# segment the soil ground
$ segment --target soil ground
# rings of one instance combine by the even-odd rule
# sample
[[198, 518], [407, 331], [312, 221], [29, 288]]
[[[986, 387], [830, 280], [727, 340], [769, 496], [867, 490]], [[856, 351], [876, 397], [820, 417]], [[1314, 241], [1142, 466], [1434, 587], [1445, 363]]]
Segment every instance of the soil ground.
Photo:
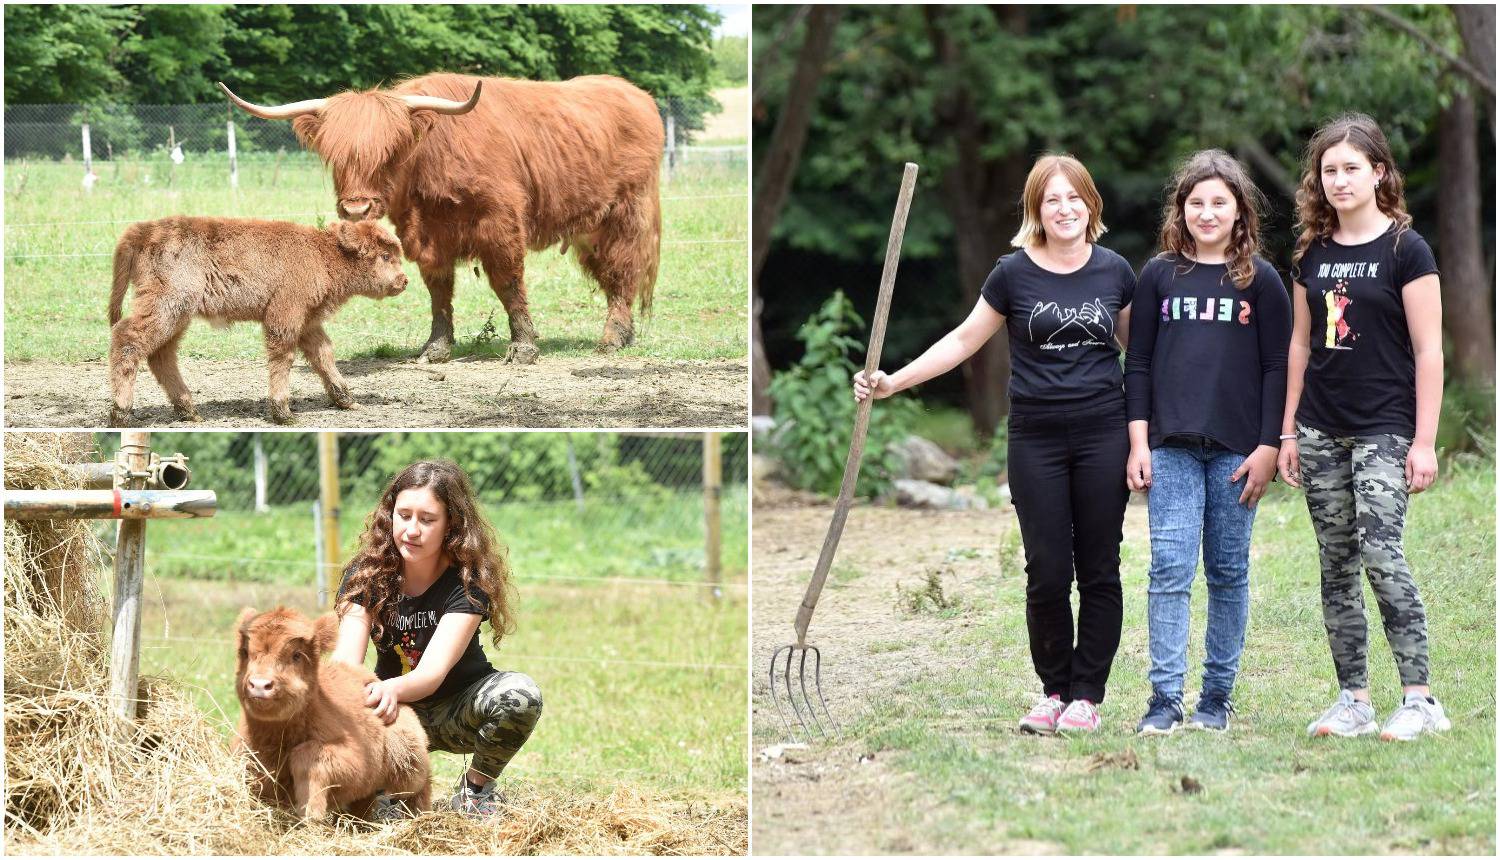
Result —
[[[748, 365], [743, 360], [657, 360], [616, 356], [552, 357], [545, 355], [534, 365], [505, 364], [500, 358], [462, 358], [426, 369], [404, 360], [373, 358], [339, 361], [339, 368], [353, 390], [359, 408], [341, 411], [331, 405], [317, 376], [301, 361], [291, 374], [291, 408], [301, 426], [325, 428], [512, 427], [668, 428], [673, 427], [737, 428], [746, 426]], [[268, 427], [266, 363], [262, 360], [184, 360], [181, 367], [204, 423], [176, 422], [163, 393], [143, 363], [138, 376], [134, 406], [137, 425], [160, 427]], [[76, 363], [21, 362], [5, 364], [5, 422], [10, 427], [106, 427], [110, 395], [108, 361], [93, 360]]]
[[[831, 502], [766, 481], [755, 482], [753, 543], [752, 697], [755, 755], [752, 765], [752, 846], [757, 855], [834, 854], [943, 854], [952, 848], [940, 832], [912, 824], [935, 816], [945, 801], [908, 788], [909, 772], [893, 765], [898, 752], [871, 753], [854, 739], [777, 749], [786, 736], [769, 693], [769, 664], [774, 650], [795, 640], [792, 621], [818, 557], [834, 509]], [[939, 512], [856, 505], [849, 514], [834, 564], [809, 630], [809, 642], [823, 650], [823, 689], [834, 720], [848, 727], [866, 712], [861, 703], [875, 703], [917, 676], [961, 671], [969, 659], [963, 649], [937, 647], [946, 639], [955, 638], [970, 621], [933, 614], [907, 614], [899, 608], [900, 593], [923, 589], [929, 573], [936, 572], [944, 594], [965, 601], [995, 582], [996, 573], [1006, 578], [1024, 576], [1013, 512], [1006, 510]], [[1055, 854], [1062, 846], [1012, 839], [990, 846], [994, 854]], [[1144, 528], [1145, 505], [1130, 506], [1126, 531]]]

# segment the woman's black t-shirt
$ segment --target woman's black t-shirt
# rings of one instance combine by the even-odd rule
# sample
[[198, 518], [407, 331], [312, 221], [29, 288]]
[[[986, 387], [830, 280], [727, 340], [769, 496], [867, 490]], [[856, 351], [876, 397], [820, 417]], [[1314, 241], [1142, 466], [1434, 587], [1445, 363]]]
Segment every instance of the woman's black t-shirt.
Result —
[[1403, 299], [1403, 287], [1415, 279], [1438, 271], [1430, 245], [1412, 228], [1398, 232], [1395, 224], [1378, 238], [1356, 245], [1341, 245], [1329, 239], [1313, 240], [1293, 271], [1293, 280], [1305, 286], [1311, 321], [1309, 337], [1310, 355], [1296, 417], [1299, 422], [1337, 436], [1389, 434], [1415, 436], [1415, 361]]
[[1236, 453], [1248, 455], [1259, 445], [1277, 446], [1284, 409], [1287, 357], [1291, 328], [1291, 304], [1285, 285], [1271, 264], [1255, 256], [1253, 281], [1242, 291], [1228, 278], [1225, 264], [1193, 263], [1173, 255], [1162, 255], [1148, 262], [1140, 272], [1125, 364], [1127, 418], [1149, 421], [1149, 445], [1156, 449], [1171, 435], [1205, 437]]
[[[385, 624], [381, 634], [374, 642], [377, 654], [376, 675], [383, 680], [406, 675], [418, 666], [443, 615], [450, 613], [473, 614], [486, 618], [489, 614], [489, 597], [482, 591], [475, 589], [472, 596], [464, 589], [459, 568], [451, 565], [422, 594], [415, 596], [399, 594], [393, 623]], [[434, 692], [420, 701], [437, 701], [460, 692], [475, 681], [495, 671], [483, 652], [477, 628], [463, 653]], [[347, 570], [338, 595], [342, 599], [349, 575]]]
[[1010, 346], [1011, 368], [1009, 392], [1012, 405], [1043, 405], [1054, 402], [1089, 400], [1102, 394], [1119, 393], [1122, 385], [1118, 345], [1114, 342], [1117, 314], [1132, 301], [1136, 280], [1128, 261], [1111, 250], [1094, 244], [1088, 261], [1075, 272], [1060, 274], [1041, 268], [1023, 250], [1001, 257], [981, 288], [981, 294], [993, 309], [1005, 317]]

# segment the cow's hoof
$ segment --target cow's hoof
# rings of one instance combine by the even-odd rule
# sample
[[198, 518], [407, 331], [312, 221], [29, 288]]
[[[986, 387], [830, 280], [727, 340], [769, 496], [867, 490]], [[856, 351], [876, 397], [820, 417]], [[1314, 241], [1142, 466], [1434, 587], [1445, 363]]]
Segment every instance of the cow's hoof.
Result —
[[117, 407], [112, 407], [109, 413], [107, 426], [114, 428], [126, 428], [134, 426], [133, 410], [127, 409], [121, 409]]
[[450, 360], [452, 344], [436, 341], [427, 344], [416, 360], [418, 364], [437, 363], [444, 363]]
[[336, 407], [343, 410], [356, 410], [360, 408], [356, 402], [351, 398], [346, 398], [344, 399], [335, 399], [333, 402]]
[[200, 414], [192, 406], [184, 408], [178, 408], [174, 410], [174, 416], [177, 421], [197, 423], [204, 420]]
[[532, 343], [518, 342], [513, 342], [510, 346], [505, 357], [504, 362], [508, 364], [536, 364], [539, 360], [540, 353], [537, 347]]
[[289, 408], [284, 406], [279, 408], [273, 405], [270, 411], [270, 417], [273, 422], [280, 425], [292, 425], [296, 423], [296, 420]]

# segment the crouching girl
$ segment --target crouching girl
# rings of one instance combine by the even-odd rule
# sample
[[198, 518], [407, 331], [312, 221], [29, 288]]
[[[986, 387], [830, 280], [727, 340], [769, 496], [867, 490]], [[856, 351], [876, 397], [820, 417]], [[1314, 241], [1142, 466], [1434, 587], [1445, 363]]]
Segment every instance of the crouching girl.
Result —
[[452, 808], [473, 815], [492, 815], [497, 809], [495, 780], [527, 740], [541, 714], [542, 700], [536, 683], [524, 673], [494, 670], [482, 651], [479, 624], [488, 618], [494, 645], [513, 629], [513, 590], [504, 548], [480, 513], [469, 480], [459, 467], [448, 461], [422, 461], [410, 465], [392, 480], [369, 518], [357, 554], [346, 570], [336, 605], [341, 624], [333, 659], [363, 666], [368, 643], [376, 644], [378, 681], [368, 684], [366, 705], [388, 723], [394, 720], [400, 703], [410, 704], [427, 732], [429, 748], [472, 755], [471, 764], [451, 802]]

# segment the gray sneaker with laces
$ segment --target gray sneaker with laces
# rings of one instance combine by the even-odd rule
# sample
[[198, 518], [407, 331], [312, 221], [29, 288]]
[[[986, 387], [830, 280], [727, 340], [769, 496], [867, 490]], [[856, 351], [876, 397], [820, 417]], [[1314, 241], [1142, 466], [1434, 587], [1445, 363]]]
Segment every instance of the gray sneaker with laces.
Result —
[[1416, 740], [1423, 732], [1442, 732], [1451, 729], [1451, 721], [1446, 717], [1443, 707], [1436, 700], [1418, 693], [1410, 693], [1405, 696], [1403, 705], [1393, 712], [1386, 722], [1380, 733], [1381, 740], [1394, 740], [1409, 741]]
[[1331, 735], [1342, 737], [1355, 737], [1376, 732], [1375, 711], [1369, 703], [1356, 700], [1348, 690], [1342, 690], [1337, 701], [1316, 720], [1308, 726], [1308, 734], [1313, 737], [1321, 737]]
[[466, 777], [460, 777], [460, 786], [451, 799], [450, 807], [454, 810], [472, 817], [487, 817], [496, 815], [505, 798], [496, 789], [497, 781], [492, 780], [482, 789], [474, 790]]

